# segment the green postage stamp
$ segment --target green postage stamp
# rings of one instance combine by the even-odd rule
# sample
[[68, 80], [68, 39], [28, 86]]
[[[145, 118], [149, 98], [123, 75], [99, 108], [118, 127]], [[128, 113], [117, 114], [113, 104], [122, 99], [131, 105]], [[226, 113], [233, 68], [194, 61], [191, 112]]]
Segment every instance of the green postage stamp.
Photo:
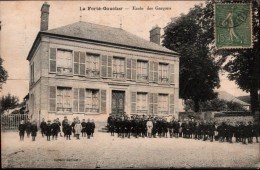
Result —
[[225, 3], [215, 2], [215, 45], [217, 49], [246, 48], [252, 48], [252, 26], [251, 3]]

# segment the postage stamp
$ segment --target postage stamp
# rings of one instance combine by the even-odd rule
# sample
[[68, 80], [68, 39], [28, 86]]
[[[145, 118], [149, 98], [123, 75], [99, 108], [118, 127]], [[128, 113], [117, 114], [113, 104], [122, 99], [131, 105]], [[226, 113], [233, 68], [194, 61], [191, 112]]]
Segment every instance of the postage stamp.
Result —
[[252, 17], [251, 4], [250, 2], [246, 3], [227, 3], [215, 2], [215, 45], [217, 49], [246, 48], [252, 48]]

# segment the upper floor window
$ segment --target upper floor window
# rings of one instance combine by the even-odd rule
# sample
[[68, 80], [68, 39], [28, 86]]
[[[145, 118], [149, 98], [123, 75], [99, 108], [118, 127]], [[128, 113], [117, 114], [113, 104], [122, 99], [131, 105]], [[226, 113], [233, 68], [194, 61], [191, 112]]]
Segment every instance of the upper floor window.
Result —
[[100, 59], [99, 55], [95, 54], [93, 54], [87, 53], [86, 56], [86, 75], [89, 75], [91, 77], [99, 77], [100, 75]]
[[137, 80], [146, 81], [148, 80], [148, 63], [149, 62], [145, 61], [138, 60], [137, 63]]
[[72, 74], [72, 51], [62, 50], [58, 49], [57, 52], [56, 60], [57, 64], [57, 73], [62, 74], [63, 74], [67, 75]]
[[57, 87], [57, 111], [66, 111], [71, 112], [72, 110], [72, 88], [66, 87]]
[[159, 63], [158, 71], [159, 77], [159, 82], [162, 83], [167, 83], [169, 80], [169, 64], [161, 63]]
[[113, 77], [116, 78], [122, 79], [125, 78], [125, 60], [124, 58], [114, 57], [113, 60]]
[[169, 109], [167, 108], [169, 107], [168, 94], [159, 94], [158, 97], [158, 113], [161, 114], [167, 114]]

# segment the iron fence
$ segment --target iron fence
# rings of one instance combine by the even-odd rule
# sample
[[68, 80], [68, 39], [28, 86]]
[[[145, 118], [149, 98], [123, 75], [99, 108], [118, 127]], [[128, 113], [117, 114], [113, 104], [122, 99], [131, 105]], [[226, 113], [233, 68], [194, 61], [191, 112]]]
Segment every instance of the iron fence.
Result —
[[1, 129], [4, 130], [13, 130], [18, 129], [19, 123], [20, 125], [21, 120], [24, 120], [26, 123], [28, 120], [28, 114], [11, 114], [9, 115], [1, 115]]

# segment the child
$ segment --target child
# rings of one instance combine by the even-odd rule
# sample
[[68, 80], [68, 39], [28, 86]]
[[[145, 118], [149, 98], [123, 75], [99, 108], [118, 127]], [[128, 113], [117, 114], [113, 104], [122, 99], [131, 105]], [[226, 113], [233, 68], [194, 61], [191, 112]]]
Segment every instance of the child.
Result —
[[28, 120], [26, 124], [26, 129], [27, 137], [29, 138], [31, 131], [30, 132], [31, 128], [31, 123], [29, 119]]
[[71, 127], [70, 123], [64, 123], [64, 130], [66, 138], [67, 141], [68, 139], [71, 140], [70, 135], [71, 137], [72, 131], [72, 125]]
[[43, 137], [44, 137], [46, 125], [47, 125], [44, 118], [43, 117], [41, 124], [40, 125], [42, 136]]
[[57, 125], [58, 123], [59, 128], [58, 129], [58, 133], [60, 133], [60, 137], [63, 137], [61, 133], [61, 124], [59, 120], [59, 118], [57, 118], [56, 121]]
[[37, 135], [38, 128], [37, 127], [36, 121], [33, 121], [32, 125], [31, 126], [31, 131], [32, 141], [35, 141], [35, 138]]
[[77, 123], [75, 125], [74, 130], [75, 128], [76, 139], [79, 139], [80, 134], [82, 129], [82, 125], [80, 124], [80, 120], [77, 120]]
[[81, 124], [82, 126], [82, 138], [83, 136], [86, 137], [86, 129], [85, 131], [86, 123], [84, 118]]
[[26, 127], [25, 123], [24, 125], [24, 120], [22, 120], [21, 123], [20, 123], [18, 128], [19, 130], [20, 141], [23, 141], [24, 139], [24, 138]]
[[89, 140], [92, 132], [92, 125], [90, 121], [90, 120], [89, 118], [86, 124], [86, 129], [87, 137]]
[[59, 131], [59, 127], [58, 123], [56, 119], [54, 119], [54, 120], [51, 126], [52, 126], [52, 140], [54, 140], [54, 136], [56, 141], [57, 139], [57, 138]]
[[94, 119], [92, 119], [91, 124], [91, 136], [92, 138], [95, 130], [95, 126]]
[[45, 133], [47, 137], [47, 141], [50, 141], [50, 137], [52, 133], [52, 129], [51, 122], [49, 119], [47, 122], [46, 129]]

